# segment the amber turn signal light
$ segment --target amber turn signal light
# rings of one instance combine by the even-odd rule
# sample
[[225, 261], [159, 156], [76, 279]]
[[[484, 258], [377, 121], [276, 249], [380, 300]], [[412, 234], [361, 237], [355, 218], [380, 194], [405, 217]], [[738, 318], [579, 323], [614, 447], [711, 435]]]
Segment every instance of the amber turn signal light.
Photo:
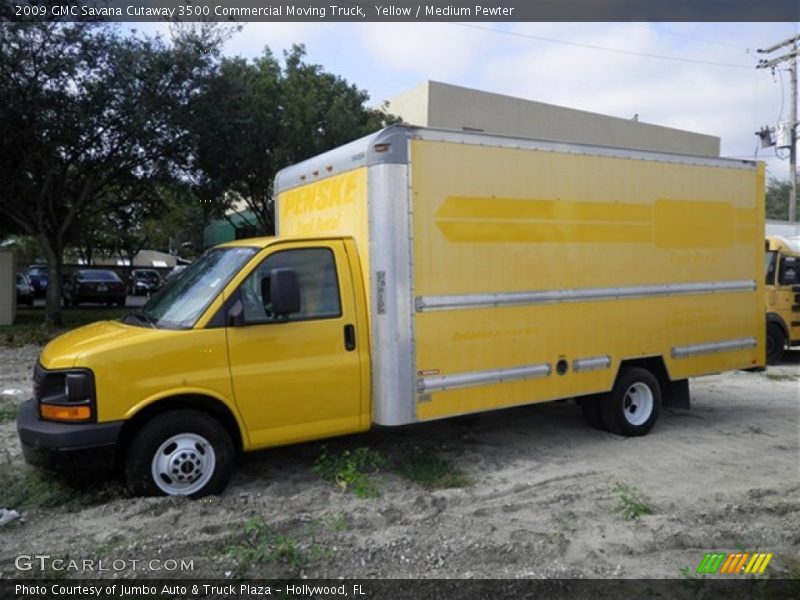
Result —
[[40, 414], [43, 419], [63, 421], [88, 420], [91, 415], [90, 407], [85, 405], [77, 406], [54, 405], [48, 404], [40, 404]]

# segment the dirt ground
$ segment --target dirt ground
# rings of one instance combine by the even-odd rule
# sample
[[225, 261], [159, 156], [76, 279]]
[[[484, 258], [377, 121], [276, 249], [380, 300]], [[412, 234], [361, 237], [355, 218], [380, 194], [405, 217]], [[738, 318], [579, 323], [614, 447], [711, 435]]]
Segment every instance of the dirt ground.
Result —
[[[87, 506], [19, 507], [23, 518], [0, 528], [0, 578], [29, 575], [15, 570], [14, 558], [21, 554], [42, 554], [71, 559], [149, 561], [154, 558], [192, 561], [192, 570], [164, 572], [132, 566], [100, 573], [69, 571], [60, 576], [175, 577], [300, 577], [605, 578], [677, 578], [694, 571], [706, 552], [746, 550], [774, 553], [769, 574], [779, 577], [795, 574], [800, 556], [800, 351], [766, 373], [738, 372], [692, 380], [692, 410], [665, 410], [653, 431], [643, 438], [627, 439], [588, 428], [574, 402], [552, 403], [355, 436], [328, 442], [329, 452], [368, 446], [389, 459], [401, 448], [421, 446], [451, 462], [470, 479], [465, 487], [429, 491], [397, 474], [389, 465], [370, 477], [381, 495], [362, 499], [319, 477], [312, 468], [323, 447], [316, 443], [256, 453], [243, 460], [224, 495], [199, 501], [174, 498], [131, 498], [113, 481], [111, 497]], [[30, 372], [39, 348], [0, 349], [0, 400], [8, 404], [29, 396]], [[0, 424], [0, 461], [4, 468], [25, 472], [13, 420]], [[639, 490], [634, 502], [652, 512], [630, 519], [616, 509], [621, 505], [619, 483]], [[7, 507], [6, 490], [0, 489], [0, 508]]]

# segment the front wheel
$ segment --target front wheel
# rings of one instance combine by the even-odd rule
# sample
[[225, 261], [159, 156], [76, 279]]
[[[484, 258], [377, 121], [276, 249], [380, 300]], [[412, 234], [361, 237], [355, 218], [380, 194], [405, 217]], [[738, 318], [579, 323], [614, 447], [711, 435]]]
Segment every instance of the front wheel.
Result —
[[230, 435], [217, 420], [206, 414], [191, 410], [177, 410], [161, 414], [145, 425], [136, 435], [127, 450], [125, 468], [125, 475], [128, 486], [134, 494], [143, 496], [180, 495], [195, 498], [220, 493], [227, 485], [233, 466], [234, 450]]
[[786, 337], [782, 328], [777, 323], [770, 323], [767, 325], [766, 340], [766, 347], [766, 359], [768, 365], [777, 365], [781, 363], [786, 343]]
[[625, 369], [621, 371], [612, 390], [603, 400], [602, 413], [602, 420], [609, 432], [624, 436], [643, 436], [651, 430], [659, 415], [661, 404], [661, 389], [658, 381], [654, 375], [646, 369], [636, 367]]

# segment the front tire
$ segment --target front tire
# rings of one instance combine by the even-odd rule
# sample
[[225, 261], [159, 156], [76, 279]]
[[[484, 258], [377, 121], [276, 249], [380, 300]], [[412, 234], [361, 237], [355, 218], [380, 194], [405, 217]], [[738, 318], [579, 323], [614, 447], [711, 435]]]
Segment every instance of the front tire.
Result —
[[786, 343], [786, 337], [782, 328], [777, 323], [770, 323], [767, 325], [766, 340], [766, 359], [768, 365], [777, 365], [781, 363]]
[[125, 474], [128, 486], [134, 494], [142, 496], [179, 495], [197, 498], [222, 492], [227, 485], [233, 467], [234, 451], [231, 437], [218, 421], [207, 414], [191, 410], [176, 410], [161, 414], [146, 424], [135, 436], [126, 453]]
[[646, 435], [652, 428], [658, 417], [661, 406], [661, 389], [657, 378], [649, 371], [642, 368], [635, 367], [622, 369], [612, 390], [604, 399], [602, 409], [602, 420], [608, 431], [620, 435], [630, 437]]

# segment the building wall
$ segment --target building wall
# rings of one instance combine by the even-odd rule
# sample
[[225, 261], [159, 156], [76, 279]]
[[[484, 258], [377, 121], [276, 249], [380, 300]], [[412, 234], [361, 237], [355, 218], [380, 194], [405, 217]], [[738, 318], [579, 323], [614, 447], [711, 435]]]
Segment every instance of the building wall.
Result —
[[770, 236], [775, 235], [785, 237], [796, 237], [800, 236], [800, 223], [796, 222], [773, 220], [766, 220], [766, 235]]
[[428, 81], [388, 101], [388, 112], [402, 117], [405, 122], [415, 125], [460, 130], [475, 131], [528, 138], [581, 143], [711, 157], [718, 157], [720, 152], [720, 138], [712, 136], [538, 102], [431, 81]]

